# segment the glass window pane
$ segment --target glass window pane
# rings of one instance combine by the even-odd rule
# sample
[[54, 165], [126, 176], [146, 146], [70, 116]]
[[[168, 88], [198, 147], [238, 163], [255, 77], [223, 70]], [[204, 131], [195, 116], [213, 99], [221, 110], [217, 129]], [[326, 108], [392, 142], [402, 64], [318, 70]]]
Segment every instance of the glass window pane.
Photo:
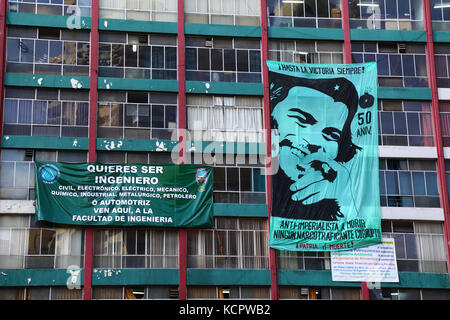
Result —
[[164, 106], [158, 105], [152, 105], [152, 127], [157, 128], [163, 128], [164, 126]]
[[35, 63], [48, 63], [49, 54], [48, 53], [48, 45], [49, 47], [48, 41], [44, 40], [36, 40], [35, 45]]
[[388, 194], [399, 194], [399, 186], [398, 181], [397, 172], [393, 172], [387, 171], [386, 174], [386, 182], [387, 190]]
[[427, 187], [427, 194], [430, 195], [437, 195], [439, 194], [437, 184], [437, 174], [434, 172], [425, 172], [425, 175]]
[[177, 49], [173, 47], [166, 47], [165, 50], [165, 68], [168, 69], [176, 69], [177, 67], [177, 58], [176, 51]]
[[412, 191], [411, 176], [410, 172], [399, 172], [400, 188], [400, 194], [408, 195], [412, 195]]
[[18, 122], [21, 123], [31, 123], [32, 107], [32, 101], [30, 100], [19, 100], [19, 115]]
[[5, 99], [4, 108], [5, 108], [4, 113], [4, 119], [5, 123], [17, 123], [18, 102], [18, 100], [14, 99]]
[[153, 46], [152, 49], [152, 67], [155, 68], [164, 68], [164, 47]]
[[33, 114], [33, 123], [38, 124], [46, 124], [47, 104], [47, 102], [45, 101], [34, 101]]
[[32, 40], [20, 40], [21, 62], [33, 62], [34, 52], [34, 41]]
[[414, 195], [426, 195], [425, 188], [425, 180], [424, 173], [422, 172], [412, 172], [413, 183], [414, 189]]

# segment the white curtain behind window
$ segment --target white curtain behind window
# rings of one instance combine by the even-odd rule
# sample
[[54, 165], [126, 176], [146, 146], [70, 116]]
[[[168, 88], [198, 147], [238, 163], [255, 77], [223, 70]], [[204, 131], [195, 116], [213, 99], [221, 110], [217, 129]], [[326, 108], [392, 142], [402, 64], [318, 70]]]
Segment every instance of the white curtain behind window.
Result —
[[217, 106], [213, 107], [193, 107], [188, 107], [188, 129], [196, 131], [212, 131], [204, 136], [204, 140], [227, 141], [240, 141], [253, 142], [262, 141], [262, 109], [257, 108], [221, 107]]
[[56, 268], [66, 268], [71, 265], [81, 266], [82, 262], [82, 237], [83, 235], [81, 230], [73, 229], [56, 229]]

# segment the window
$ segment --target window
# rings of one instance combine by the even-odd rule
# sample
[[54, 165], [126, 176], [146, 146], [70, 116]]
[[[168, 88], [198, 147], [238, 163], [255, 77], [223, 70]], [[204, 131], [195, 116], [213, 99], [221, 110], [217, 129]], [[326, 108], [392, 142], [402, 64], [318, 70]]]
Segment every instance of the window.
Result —
[[162, 269], [178, 267], [178, 234], [177, 230], [157, 229], [123, 229], [94, 230], [94, 268], [158, 268]]
[[284, 62], [304, 63], [343, 64], [343, 46], [342, 42], [334, 41], [317, 41], [299, 40], [295, 41], [291, 40], [277, 40], [269, 39], [269, 59], [272, 60]]
[[88, 31], [67, 30], [63, 30], [44, 28], [35, 28], [19, 27], [9, 26], [7, 33], [7, 55], [6, 72], [56, 75], [89, 76], [89, 45], [90, 35]]
[[422, 0], [412, 0], [408, 1], [400, 0], [349, 0], [350, 28], [361, 29], [375, 29], [398, 30], [424, 30]]
[[301, 270], [331, 270], [330, 257], [329, 252], [311, 252], [289, 251], [277, 250], [277, 264], [280, 269]]
[[187, 286], [187, 298], [192, 300], [197, 299], [242, 299], [249, 300], [256, 299], [261, 300], [261, 299], [265, 300], [270, 299], [270, 287], [254, 286], [223, 286], [219, 287], [203, 286]]
[[433, 160], [412, 160], [390, 159], [380, 159], [380, 184], [381, 206], [396, 207], [440, 207], [439, 195], [437, 181], [436, 162]]
[[39, 228], [34, 225], [34, 218], [29, 216], [7, 215], [0, 216], [0, 268], [11, 269], [33, 268], [46, 269], [51, 268], [60, 269], [64, 269], [71, 265], [81, 266], [83, 262], [84, 246], [83, 230], [59, 228]]
[[192, 23], [215, 24], [238, 25], [251, 25], [260, 26], [260, 0], [184, 0], [185, 12], [185, 22]]
[[158, 21], [177, 22], [177, 0], [137, 0], [127, 1], [103, 0], [99, 0], [99, 14], [100, 18], [134, 20], [147, 21]]
[[[434, 44], [435, 70], [436, 68], [437, 86], [439, 87], [450, 88], [450, 53], [449, 55], [450, 45], [448, 44]], [[450, 20], [448, 23], [450, 24]]]
[[450, 25], [450, 12], [448, 8], [448, 2], [444, 0], [430, 0], [430, 4], [433, 30], [440, 30], [447, 31]]
[[230, 82], [250, 82], [257, 83], [261, 82], [261, 59], [260, 40], [256, 39], [222, 38], [186, 37], [186, 48], [185, 52], [186, 60], [186, 80], [199, 81]]
[[106, 77], [131, 78], [140, 79], [177, 79], [177, 57], [176, 36], [168, 36], [127, 33], [101, 32], [99, 36], [99, 77]]
[[427, 68], [425, 49], [425, 44], [399, 43], [386, 43], [352, 42], [352, 57], [353, 63], [359, 63], [376, 61], [378, 70], [378, 86], [401, 87], [428, 87]]
[[341, 28], [341, 0], [307, 0], [303, 1], [297, 0], [291, 1], [267, 0], [269, 20], [269, 26], [286, 27], [297, 27], [320, 28]]
[[200, 153], [191, 153], [191, 156], [187, 159], [187, 163], [202, 164], [214, 166], [214, 177], [213, 194], [215, 203], [247, 203], [262, 204], [266, 203], [264, 166], [265, 160], [265, 155], [225, 154], [218, 153], [214, 154]]
[[187, 268], [214, 268], [237, 269], [268, 269], [267, 219], [245, 218], [233, 218], [215, 217], [215, 228], [212, 230], [188, 230], [187, 235]]
[[382, 227], [383, 237], [394, 238], [398, 270], [400, 272], [420, 272], [443, 273], [447, 273], [447, 263], [445, 249], [445, 240], [442, 222], [428, 222], [416, 221], [412, 222], [392, 221], [383, 221]]
[[260, 97], [232, 96], [217, 96], [195, 95], [187, 95], [187, 127], [194, 140], [207, 141], [227, 141], [250, 142], [264, 142], [262, 104]]
[[91, 0], [64, 0], [64, 4], [62, 0], [43, 1], [41, 0], [8, 0], [8, 11], [11, 12], [27, 13], [36, 14], [55, 15], [72, 16], [70, 15], [80, 16], [91, 17]]
[[109, 91], [99, 91], [98, 118], [98, 137], [105, 138], [132, 139], [160, 139], [171, 140], [176, 132], [177, 124], [177, 94], [138, 92], [130, 92], [116, 91], [112, 93]]
[[429, 101], [385, 100], [379, 100], [379, 145], [386, 145], [413, 146], [434, 146], [432, 118], [431, 111], [431, 104]]
[[34, 200], [34, 160], [39, 161], [83, 162], [87, 161], [87, 151], [56, 151], [25, 149], [2, 149], [2, 160], [0, 163], [0, 199], [30, 200]]
[[5, 92], [4, 109], [4, 123], [3, 130], [4, 134], [18, 135], [37, 136], [72, 137], [88, 137], [89, 94], [87, 90], [53, 89], [40, 89], [7, 87]]

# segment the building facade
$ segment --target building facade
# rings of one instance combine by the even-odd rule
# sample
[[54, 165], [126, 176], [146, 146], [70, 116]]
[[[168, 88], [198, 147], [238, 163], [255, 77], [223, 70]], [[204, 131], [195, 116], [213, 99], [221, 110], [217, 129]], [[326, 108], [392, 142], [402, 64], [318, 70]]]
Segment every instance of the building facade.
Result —
[[[0, 122], [1, 141], [0, 194], [0, 299], [332, 299], [381, 299], [404, 300], [450, 299], [449, 259], [450, 237], [449, 195], [450, 159], [450, 2], [444, 0], [104, 0], [0, 0], [1, 77]], [[270, 175], [265, 174], [270, 150], [268, 76], [265, 60], [306, 63], [350, 63], [378, 61], [378, 91], [381, 217], [383, 235], [395, 238], [399, 283], [332, 282], [329, 253], [288, 252], [268, 249], [268, 216], [270, 211], [272, 187]], [[93, 162], [112, 164], [135, 163], [195, 163], [214, 165], [214, 228], [208, 229], [73, 227], [34, 222], [34, 161]]]

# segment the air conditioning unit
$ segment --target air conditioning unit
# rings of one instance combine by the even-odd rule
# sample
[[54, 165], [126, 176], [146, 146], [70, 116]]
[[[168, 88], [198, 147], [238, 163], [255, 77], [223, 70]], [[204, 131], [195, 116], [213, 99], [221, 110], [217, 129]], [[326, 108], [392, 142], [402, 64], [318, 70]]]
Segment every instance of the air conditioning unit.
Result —
[[401, 53], [406, 53], [406, 44], [404, 43], [399, 43], [398, 46], [398, 52]]

